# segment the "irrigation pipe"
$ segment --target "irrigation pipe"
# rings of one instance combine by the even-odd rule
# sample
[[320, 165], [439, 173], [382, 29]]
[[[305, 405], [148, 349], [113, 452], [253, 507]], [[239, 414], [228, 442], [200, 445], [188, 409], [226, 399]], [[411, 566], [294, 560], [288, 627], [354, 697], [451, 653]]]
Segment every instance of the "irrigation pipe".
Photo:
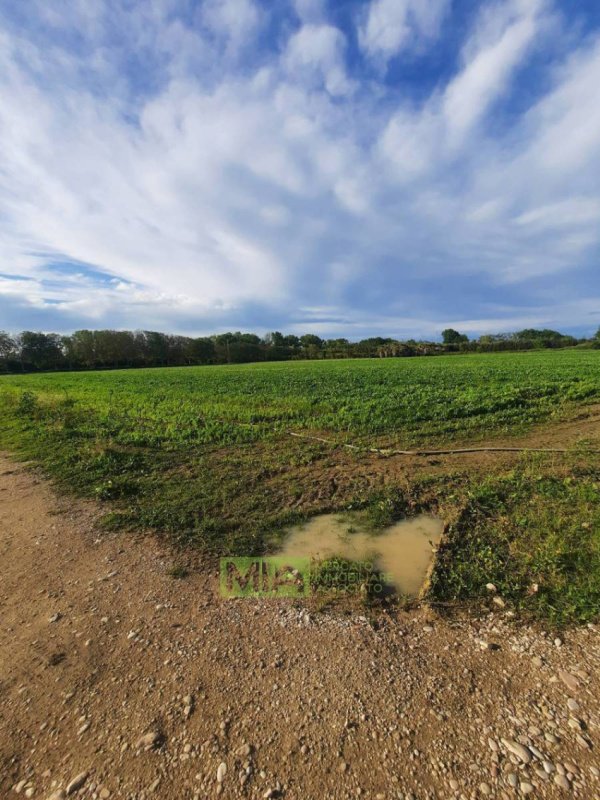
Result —
[[492, 446], [452, 449], [430, 450], [407, 450], [381, 449], [338, 442], [320, 437], [289, 431], [290, 436], [316, 441], [336, 447], [342, 447], [356, 451], [364, 451], [387, 456], [392, 455], [421, 456], [428, 456], [462, 454], [469, 454], [485, 452], [510, 452], [514, 453], [523, 452], [556, 453], [572, 453], [600, 454], [600, 450], [588, 449], [577, 451], [565, 448], [542, 448], [520, 447], [499, 447]]

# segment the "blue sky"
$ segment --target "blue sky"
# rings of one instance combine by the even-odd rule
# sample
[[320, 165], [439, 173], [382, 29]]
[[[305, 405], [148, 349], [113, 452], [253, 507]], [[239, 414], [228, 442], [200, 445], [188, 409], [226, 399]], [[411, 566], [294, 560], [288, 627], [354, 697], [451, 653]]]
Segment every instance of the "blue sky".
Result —
[[280, 0], [56, 0], [0, 1], [0, 328], [69, 331], [82, 327], [149, 328], [197, 335], [229, 329], [278, 330], [355, 338], [371, 335], [436, 337], [448, 325], [473, 335], [537, 326], [588, 334], [600, 327], [600, 5], [594, 0]]

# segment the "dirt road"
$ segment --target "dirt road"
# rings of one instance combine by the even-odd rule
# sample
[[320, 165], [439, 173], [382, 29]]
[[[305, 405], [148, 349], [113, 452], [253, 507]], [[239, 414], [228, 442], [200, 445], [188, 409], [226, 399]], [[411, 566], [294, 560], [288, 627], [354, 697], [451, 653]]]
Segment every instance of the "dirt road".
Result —
[[252, 798], [283, 797], [304, 800], [327, 798], [579, 797], [600, 798], [600, 628], [587, 627], [562, 634], [562, 643], [553, 634], [515, 626], [508, 609], [497, 608], [481, 620], [462, 617], [444, 621], [428, 609], [396, 615], [374, 629], [365, 618], [329, 616], [297, 608], [290, 601], [220, 600], [214, 566], [202, 565], [183, 581], [172, 578], [173, 555], [155, 539], [103, 533], [96, 525], [97, 507], [58, 497], [34, 470], [0, 458], [0, 796], [122, 798]]

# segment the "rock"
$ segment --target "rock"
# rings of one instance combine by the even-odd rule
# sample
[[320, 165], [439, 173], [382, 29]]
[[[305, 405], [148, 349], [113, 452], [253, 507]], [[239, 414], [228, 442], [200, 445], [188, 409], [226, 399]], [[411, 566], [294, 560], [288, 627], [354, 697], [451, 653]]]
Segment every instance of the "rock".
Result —
[[66, 788], [66, 795], [68, 796], [79, 790], [85, 783], [88, 777], [89, 773], [87, 772], [81, 772], [70, 781]]
[[488, 784], [486, 783], [481, 783], [479, 786], [479, 790], [481, 794], [485, 796], [489, 796], [491, 794], [491, 790]]
[[338, 769], [341, 773], [345, 773], [348, 769], [348, 764], [344, 761], [343, 761], [339, 764]]
[[570, 710], [574, 712], [575, 712], [579, 710], [579, 706], [578, 702], [574, 699], [570, 697], [567, 701], [567, 705], [569, 709]]
[[162, 740], [161, 734], [157, 731], [152, 731], [142, 736], [137, 742], [136, 745], [136, 749], [144, 748], [144, 750], [148, 750], [153, 749], [159, 746]]
[[458, 781], [454, 779], [450, 779], [449, 784], [450, 788], [455, 791], [459, 790], [459, 785]]
[[510, 786], [514, 788], [518, 785], [518, 776], [514, 773], [509, 773], [507, 776], [507, 780]]
[[153, 794], [158, 788], [160, 784], [161, 779], [158, 776], [152, 783], [149, 787], [148, 791]]
[[236, 750], [236, 755], [239, 757], [248, 757], [251, 753], [251, 745], [245, 743]]
[[487, 583], [486, 586], [486, 590], [491, 593], [496, 593], [497, 591], [497, 587], [492, 583]]
[[501, 741], [506, 748], [524, 763], [526, 764], [530, 763], [532, 759], [532, 755], [529, 749], [526, 747], [513, 740], [508, 740], [503, 738]]
[[13, 789], [15, 793], [20, 794], [23, 790], [27, 784], [27, 780], [22, 780], [20, 781], [14, 785]]
[[65, 791], [62, 789], [58, 789], [53, 792], [47, 799], [48, 800], [63, 800], [66, 796]]
[[555, 768], [553, 763], [547, 760], [542, 761], [542, 765], [544, 769], [547, 774], [550, 774], [555, 771]]
[[501, 608], [505, 608], [506, 604], [506, 602], [499, 596], [497, 595], [493, 597], [493, 601], [492, 602], [497, 606]]
[[578, 680], [575, 676], [568, 672], [563, 670], [559, 670], [558, 676], [562, 682], [566, 685], [569, 690], [573, 692], [577, 691], [580, 685]]
[[222, 783], [227, 773], [227, 766], [225, 762], [221, 762], [217, 770], [217, 782]]
[[49, 619], [49, 623], [55, 623], [59, 621], [62, 617], [62, 614], [59, 612], [54, 613]]
[[571, 785], [566, 777], [560, 774], [556, 774], [554, 778], [554, 783], [561, 788], [565, 790], [570, 790]]
[[539, 668], [543, 666], [543, 661], [541, 657], [537, 656], [533, 657], [532, 662], [534, 666]]
[[582, 747], [586, 749], [591, 749], [591, 744], [587, 738], [582, 735], [578, 733], [577, 735], [576, 733], [576, 740], [578, 744]]
[[521, 792], [523, 795], [527, 795], [531, 794], [534, 790], [534, 786], [531, 783], [523, 781], [525, 782], [521, 782], [519, 787]]
[[99, 795], [101, 799], [102, 800], [107, 800], [111, 795], [111, 791], [106, 788], [102, 788]]

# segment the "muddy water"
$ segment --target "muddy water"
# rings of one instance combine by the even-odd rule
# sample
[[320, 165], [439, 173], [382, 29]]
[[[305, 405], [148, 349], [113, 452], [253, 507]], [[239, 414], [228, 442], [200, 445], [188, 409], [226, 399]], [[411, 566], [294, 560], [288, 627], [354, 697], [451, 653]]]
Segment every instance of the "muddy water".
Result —
[[336, 556], [358, 561], [369, 561], [386, 574], [397, 591], [405, 595], [414, 596], [418, 594], [433, 558], [434, 548], [439, 543], [443, 529], [443, 521], [428, 515], [422, 515], [401, 521], [389, 527], [374, 533], [367, 530], [349, 515], [342, 517], [332, 513], [315, 517], [303, 524], [290, 529], [279, 554], [286, 556], [323, 559]]

